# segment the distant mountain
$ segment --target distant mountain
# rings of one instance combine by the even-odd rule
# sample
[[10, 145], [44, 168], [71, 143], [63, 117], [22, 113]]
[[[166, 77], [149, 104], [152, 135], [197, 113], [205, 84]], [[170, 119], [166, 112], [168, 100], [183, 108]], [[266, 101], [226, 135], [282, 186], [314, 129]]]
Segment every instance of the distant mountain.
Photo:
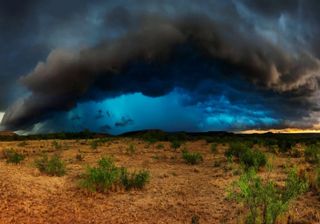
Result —
[[0, 131], [0, 136], [11, 136], [9, 137], [17, 136], [17, 134], [11, 131]]

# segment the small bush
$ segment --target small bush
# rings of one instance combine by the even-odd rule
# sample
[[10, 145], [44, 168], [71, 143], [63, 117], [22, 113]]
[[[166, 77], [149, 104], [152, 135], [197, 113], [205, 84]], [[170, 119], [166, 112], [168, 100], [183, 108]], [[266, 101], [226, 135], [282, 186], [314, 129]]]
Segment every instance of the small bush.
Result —
[[164, 147], [164, 145], [163, 144], [159, 144], [155, 147], [158, 149], [163, 149]]
[[255, 151], [247, 149], [243, 154], [242, 153], [239, 159], [240, 159], [240, 163], [244, 165], [245, 169], [248, 169], [252, 167], [256, 169], [258, 169], [265, 166], [267, 162], [267, 158], [266, 157], [263, 153], [259, 151]]
[[90, 143], [90, 145], [91, 149], [96, 150], [97, 149], [99, 145], [97, 141], [96, 140], [92, 140]]
[[261, 223], [270, 224], [274, 224], [279, 216], [287, 211], [291, 202], [299, 195], [305, 192], [309, 185], [303, 180], [298, 177], [296, 170], [291, 170], [288, 175], [284, 188], [278, 186], [271, 180], [263, 181], [256, 173], [254, 169], [250, 169], [242, 175], [238, 181], [234, 182], [228, 197], [237, 201], [243, 203], [249, 212], [248, 216], [246, 218], [246, 223], [251, 224]]
[[171, 148], [176, 149], [180, 148], [182, 144], [181, 142], [177, 140], [173, 140], [171, 143]]
[[226, 152], [225, 155], [227, 157], [229, 161], [232, 161], [233, 156], [234, 157], [238, 158], [240, 163], [244, 165], [245, 169], [253, 168], [258, 169], [261, 167], [265, 166], [267, 162], [267, 159], [265, 155], [261, 152], [257, 150], [253, 150], [249, 148], [248, 147], [248, 146], [242, 143], [233, 143]]
[[211, 143], [210, 149], [212, 153], [216, 153], [217, 149], [217, 144], [215, 143]]
[[188, 165], [189, 164], [194, 165], [198, 164], [203, 161], [203, 157], [200, 153], [194, 152], [196, 153], [190, 153], [189, 151], [185, 150], [182, 153], [182, 157]]
[[108, 191], [118, 180], [120, 176], [120, 171], [115, 165], [112, 159], [108, 157], [102, 157], [98, 162], [98, 166], [96, 167], [92, 167], [88, 166], [85, 173], [82, 175], [83, 177], [80, 183], [81, 186], [91, 191], [104, 192]]
[[312, 190], [319, 193], [319, 197], [320, 195], [320, 165], [319, 167], [315, 167], [314, 169], [307, 173], [308, 183], [309, 181], [310, 185], [311, 190]]
[[4, 153], [4, 157], [6, 158], [6, 162], [8, 163], [12, 163], [17, 164], [24, 160], [25, 158], [25, 156], [24, 155], [17, 152], [11, 149], [7, 150], [5, 150]]
[[125, 188], [127, 190], [129, 190], [133, 188], [140, 189], [142, 189], [146, 184], [149, 181], [150, 175], [149, 171], [142, 170], [137, 172], [136, 174], [136, 172], [129, 174], [126, 168], [122, 168], [121, 171], [121, 175], [120, 179], [122, 184]]
[[310, 162], [311, 163], [320, 163], [320, 147], [317, 145], [311, 144], [313, 145], [308, 145], [305, 150], [305, 153], [304, 151], [306, 161]]
[[64, 163], [59, 156], [55, 155], [53, 155], [50, 159], [47, 155], [43, 155], [41, 158], [36, 160], [35, 163], [36, 167], [38, 168], [41, 173], [44, 173], [51, 176], [61, 176], [65, 175], [66, 171], [65, 165]]
[[150, 176], [150, 172], [143, 170], [133, 173], [129, 173], [126, 168], [117, 168], [112, 159], [108, 157], [102, 157], [98, 162], [98, 166], [94, 167], [88, 166], [85, 173], [83, 174], [80, 182], [80, 186], [89, 190], [103, 193], [106, 192], [116, 185], [121, 185], [127, 190], [134, 189], [132, 188], [138, 189], [142, 189], [149, 180]]

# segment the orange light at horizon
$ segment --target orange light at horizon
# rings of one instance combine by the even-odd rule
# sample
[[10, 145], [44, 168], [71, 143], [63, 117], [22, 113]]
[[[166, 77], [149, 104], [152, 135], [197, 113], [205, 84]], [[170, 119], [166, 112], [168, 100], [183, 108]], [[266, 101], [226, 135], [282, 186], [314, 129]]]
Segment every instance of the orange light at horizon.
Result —
[[278, 129], [260, 130], [254, 130], [256, 129], [250, 130], [241, 131], [238, 133], [245, 134], [262, 134], [270, 132], [273, 133], [320, 133], [320, 129], [307, 129], [291, 128], [288, 128], [284, 129]]

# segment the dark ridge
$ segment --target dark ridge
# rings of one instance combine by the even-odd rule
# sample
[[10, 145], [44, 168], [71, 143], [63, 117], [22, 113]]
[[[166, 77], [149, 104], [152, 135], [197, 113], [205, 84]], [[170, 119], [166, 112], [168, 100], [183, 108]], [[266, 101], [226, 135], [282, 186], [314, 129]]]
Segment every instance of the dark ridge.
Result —
[[208, 142], [220, 142], [245, 141], [249, 141], [253, 143], [272, 142], [276, 144], [281, 142], [302, 143], [308, 142], [309, 143], [315, 143], [320, 142], [320, 134], [316, 133], [297, 133], [295, 134], [279, 133], [251, 134], [240, 134], [221, 131], [197, 132], [186, 132], [182, 131], [178, 132], [167, 132], [160, 130], [155, 129], [151, 130], [142, 130], [129, 132], [118, 135], [114, 135], [92, 132], [88, 130], [72, 133], [73, 132], [53, 133], [30, 135], [19, 135], [12, 132], [8, 132], [6, 131], [0, 132], [0, 141], [17, 141], [32, 140], [67, 139], [83, 139], [106, 138], [121, 138], [123, 137], [140, 139], [152, 143], [159, 141], [193, 141], [202, 139]]

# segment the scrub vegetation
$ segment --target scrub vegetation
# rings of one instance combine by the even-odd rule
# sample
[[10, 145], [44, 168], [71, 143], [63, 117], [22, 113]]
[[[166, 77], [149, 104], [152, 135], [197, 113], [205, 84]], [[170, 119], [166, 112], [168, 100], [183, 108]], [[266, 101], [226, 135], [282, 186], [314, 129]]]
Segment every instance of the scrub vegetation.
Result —
[[[155, 220], [165, 223], [251, 223], [255, 224], [320, 223], [320, 172], [319, 151], [320, 139], [315, 135], [239, 135], [224, 133], [167, 133], [154, 130], [150, 131], [129, 133], [118, 136], [98, 135], [91, 132], [51, 134], [47, 136], [15, 136], [13, 140], [7, 138], [0, 142], [1, 155], [0, 166], [0, 189], [2, 202], [0, 207], [5, 214], [23, 214], [15, 219], [20, 223], [24, 223], [27, 218], [36, 223], [45, 223], [49, 220], [54, 223], [92, 222], [103, 223], [107, 220], [111, 223], [151, 223]], [[9, 216], [0, 216], [0, 222], [11, 223]], [[25, 204], [31, 208], [22, 213]], [[43, 212], [39, 217], [34, 211]]]

